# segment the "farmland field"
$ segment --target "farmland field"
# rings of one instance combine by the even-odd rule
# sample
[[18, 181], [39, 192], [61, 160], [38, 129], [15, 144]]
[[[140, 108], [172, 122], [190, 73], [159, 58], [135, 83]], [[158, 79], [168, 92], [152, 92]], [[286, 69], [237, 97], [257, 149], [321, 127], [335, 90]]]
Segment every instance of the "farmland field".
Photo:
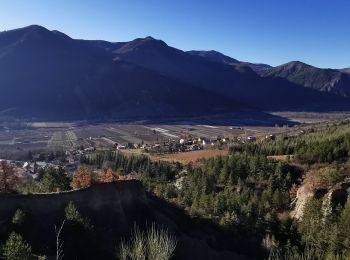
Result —
[[228, 154], [228, 150], [208, 149], [204, 149], [206, 150], [201, 150], [186, 152], [182, 152], [170, 154], [154, 155], [150, 155], [151, 159], [172, 162], [178, 162], [186, 164], [190, 163], [194, 164], [198, 162], [200, 159], [218, 156], [223, 156]]
[[[243, 115], [236, 114], [230, 119], [221, 118], [207, 119], [199, 119], [188, 121], [149, 123], [103, 123], [95, 124], [84, 122], [67, 123], [65, 122], [44, 122], [23, 124], [23, 127], [12, 127], [3, 122], [0, 122], [0, 159], [9, 155], [28, 153], [28, 151], [36, 151], [59, 150], [63, 151], [81, 148], [94, 147], [98, 149], [110, 149], [114, 148], [116, 144], [154, 144], [170, 141], [168, 140], [176, 141], [182, 138], [196, 138], [203, 137], [209, 139], [214, 139], [218, 137], [225, 138], [245, 138], [248, 136], [255, 136], [258, 141], [264, 139], [267, 134], [281, 135], [292, 135], [311, 128], [326, 126], [330, 123], [349, 118], [350, 114], [346, 113], [321, 113], [317, 114], [313, 113], [282, 112], [276, 113], [268, 119], [259, 119], [257, 115], [247, 114], [245, 119]], [[210, 153], [201, 151], [196, 153], [186, 154], [175, 154], [173, 160], [194, 161], [203, 153]], [[281, 122], [280, 117], [290, 118]], [[169, 159], [165, 154], [162, 159], [167, 160]], [[274, 121], [276, 117], [278, 121]]]
[[121, 152], [127, 155], [135, 155], [133, 156], [142, 155], [147, 156], [156, 161], [178, 162], [186, 164], [193, 163], [191, 164], [197, 163], [200, 159], [218, 156], [223, 156], [228, 154], [228, 150], [210, 149], [198, 150], [194, 151], [182, 152], [155, 155], [144, 152], [142, 149], [128, 149], [124, 150], [121, 150]]

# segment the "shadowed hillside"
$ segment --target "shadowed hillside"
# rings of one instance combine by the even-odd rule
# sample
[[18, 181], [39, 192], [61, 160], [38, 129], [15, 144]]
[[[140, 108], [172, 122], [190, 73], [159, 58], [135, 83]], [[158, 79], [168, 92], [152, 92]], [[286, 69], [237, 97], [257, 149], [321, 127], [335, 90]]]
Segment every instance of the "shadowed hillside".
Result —
[[[54, 225], [62, 222], [64, 218], [64, 211], [69, 202], [73, 202], [83, 217], [88, 217], [93, 228], [93, 233], [86, 233], [73, 227], [66, 223], [63, 233], [65, 259], [72, 259], [78, 258], [83, 259], [112, 259], [116, 248], [121, 239], [129, 236], [135, 224], [143, 228], [152, 223], [165, 227], [178, 238], [178, 244], [175, 254], [175, 259], [246, 259], [229, 250], [248, 252], [254, 255], [258, 254], [260, 249], [258, 239], [249, 241], [235, 241], [234, 237], [226, 235], [214, 225], [202, 220], [191, 219], [185, 215], [183, 211], [169, 204], [146, 193], [140, 183], [136, 181], [126, 181], [114, 183], [96, 185], [83, 190], [58, 194], [23, 195], [13, 196], [0, 196], [0, 229], [2, 242], [7, 237], [12, 228], [11, 219], [17, 209], [21, 209], [28, 215], [24, 227], [14, 227], [30, 243], [37, 254], [55, 255], [55, 240]], [[253, 253], [248, 250], [253, 247], [257, 248]]]
[[40, 119], [101, 119], [114, 117], [121, 118], [136, 118], [174, 116], [187, 116], [236, 110], [240, 105], [236, 102], [221, 95], [206, 91], [177, 80], [171, 79], [152, 71], [124, 61], [113, 61], [112, 57], [102, 47], [106, 42], [74, 40], [63, 34], [56, 31], [51, 31], [39, 26], [30, 26], [25, 28], [0, 33], [0, 83], [1, 87], [0, 104], [0, 111], [9, 110], [15, 115], [29, 118], [34, 117]]
[[[34, 25], [0, 33], [0, 83], [1, 87], [0, 104], [0, 113], [23, 118], [40, 120], [129, 119], [158, 119], [172, 117], [189, 117], [201, 115], [212, 115], [238, 111], [242, 109], [253, 108], [259, 110], [338, 110], [349, 108], [349, 99], [318, 91], [324, 89], [319, 87], [305, 88], [308, 82], [319, 82], [319, 73], [304, 74], [305, 83], [282, 77], [262, 77], [255, 72], [267, 66], [240, 62], [217, 52], [186, 52], [169, 46], [164, 42], [151, 37], [139, 38], [129, 42], [113, 43], [105, 41], [94, 41], [76, 40], [58, 31], [50, 31], [41, 26]], [[329, 93], [347, 96], [348, 74], [337, 71], [341, 77], [329, 82], [327, 77], [323, 81]]]
[[345, 68], [342, 72], [334, 69], [323, 69], [317, 68], [307, 64], [298, 61], [294, 61], [274, 68], [270, 68], [261, 72], [260, 74], [265, 77], [282, 78], [286, 79], [291, 82], [305, 87], [335, 94], [342, 96], [350, 96], [350, 76], [343, 72], [347, 72]]

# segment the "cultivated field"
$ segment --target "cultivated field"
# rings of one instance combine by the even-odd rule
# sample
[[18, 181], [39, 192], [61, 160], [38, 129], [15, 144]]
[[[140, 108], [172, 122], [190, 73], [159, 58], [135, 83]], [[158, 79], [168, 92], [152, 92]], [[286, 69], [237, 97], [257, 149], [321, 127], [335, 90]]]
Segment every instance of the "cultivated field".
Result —
[[[239, 114], [231, 116], [233, 118], [224, 118], [198, 119], [190, 121], [184, 121], [148, 124], [107, 123], [99, 124], [91, 124], [84, 122], [68, 123], [64, 122], [60, 123], [45, 122], [25, 124], [21, 127], [14, 127], [0, 122], [0, 159], [8, 154], [25, 153], [29, 151], [52, 150], [70, 150], [83, 147], [85, 148], [93, 146], [99, 149], [109, 149], [115, 147], [115, 144], [139, 144], [143, 143], [150, 144], [162, 143], [171, 140], [178, 140], [182, 138], [196, 138], [203, 137], [209, 139], [214, 139], [218, 137], [225, 138], [244, 138], [248, 136], [255, 136], [258, 140], [262, 140], [267, 135], [274, 134], [293, 135], [309, 128], [324, 126], [335, 121], [350, 117], [350, 113], [310, 113], [283, 112], [279, 113], [274, 113], [268, 117], [266, 112], [259, 121], [259, 115], [249, 113], [244, 115]], [[182, 155], [177, 153], [173, 160], [193, 161], [197, 159], [200, 154], [207, 152], [201, 151], [200, 152]], [[165, 154], [163, 159], [170, 159]]]
[[182, 163], [187, 164], [191, 163], [192, 164], [198, 163], [201, 159], [213, 157], [218, 156], [223, 156], [228, 154], [227, 150], [210, 149], [206, 149], [204, 150], [200, 150], [188, 152], [183, 152], [170, 154], [156, 155], [150, 155], [151, 159], [172, 162], [178, 162]]
[[142, 155], [147, 156], [151, 158], [153, 160], [160, 161], [175, 162], [179, 162], [184, 164], [188, 164], [190, 163], [194, 164], [200, 161], [200, 159], [213, 157], [218, 156], [223, 156], [228, 154], [228, 150], [211, 149], [197, 150], [195, 151], [181, 152], [165, 154], [159, 154], [155, 155], [144, 152], [144, 150], [140, 149], [124, 149], [126, 150], [121, 150], [122, 153], [128, 155], [135, 155], [133, 156]]

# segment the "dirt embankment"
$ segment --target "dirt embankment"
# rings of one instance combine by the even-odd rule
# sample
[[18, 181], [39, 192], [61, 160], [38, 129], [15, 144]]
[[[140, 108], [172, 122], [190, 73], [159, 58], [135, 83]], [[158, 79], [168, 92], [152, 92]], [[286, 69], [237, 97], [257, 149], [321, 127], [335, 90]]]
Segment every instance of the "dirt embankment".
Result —
[[[223, 232], [216, 226], [208, 222], [188, 217], [182, 210], [146, 192], [141, 183], [135, 180], [128, 181], [100, 184], [79, 191], [51, 194], [22, 195], [0, 196], [0, 240], [4, 241], [10, 232], [15, 230], [22, 234], [32, 246], [35, 253], [51, 256], [55, 255], [55, 240], [54, 225], [62, 222], [64, 218], [64, 210], [70, 201], [74, 203], [83, 217], [88, 217], [93, 225], [93, 235], [86, 237], [75, 233], [67, 227], [63, 229], [64, 250], [66, 259], [114, 259], [116, 248], [121, 239], [129, 236], [135, 224], [142, 229], [151, 224], [155, 223], [166, 228], [178, 238], [178, 244], [175, 254], [175, 259], [250, 259], [235, 253], [255, 255], [259, 250], [259, 239], [251, 240], [237, 239]], [[27, 213], [25, 227], [18, 229], [10, 223], [15, 211], [20, 208]], [[254, 254], [250, 252], [250, 248], [255, 248]]]
[[291, 216], [298, 219], [302, 218], [307, 202], [312, 198], [321, 198], [325, 200], [329, 199], [329, 207], [333, 208], [340, 203], [342, 205], [344, 205], [350, 195], [350, 186], [349, 165], [345, 164], [346, 165], [319, 165], [309, 168], [306, 173], [300, 186], [297, 191], [295, 200], [291, 203], [294, 208], [292, 212], [291, 211]]

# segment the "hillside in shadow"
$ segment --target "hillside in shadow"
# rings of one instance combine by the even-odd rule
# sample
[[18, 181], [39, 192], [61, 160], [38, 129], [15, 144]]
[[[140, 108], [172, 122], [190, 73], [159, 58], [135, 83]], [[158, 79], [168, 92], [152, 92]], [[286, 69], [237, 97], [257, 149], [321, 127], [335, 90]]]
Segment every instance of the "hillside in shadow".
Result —
[[[259, 238], [250, 238], [227, 233], [215, 225], [205, 220], [190, 218], [180, 209], [146, 192], [139, 181], [125, 181], [106, 184], [99, 184], [83, 190], [58, 194], [14, 195], [0, 197], [0, 241], [5, 241], [10, 232], [15, 231], [21, 234], [33, 248], [34, 252], [41, 255], [54, 256], [56, 246], [54, 225], [60, 225], [65, 217], [64, 211], [69, 202], [73, 202], [83, 217], [89, 218], [92, 228], [88, 231], [66, 222], [61, 235], [64, 242], [64, 249], [65, 259], [115, 259], [116, 248], [122, 239], [127, 239], [136, 224], [142, 230], [154, 223], [158, 226], [168, 229], [179, 240], [175, 253], [174, 259], [246, 259], [263, 255]], [[27, 215], [23, 226], [17, 226], [11, 223], [12, 217], [17, 209], [22, 209]]]

